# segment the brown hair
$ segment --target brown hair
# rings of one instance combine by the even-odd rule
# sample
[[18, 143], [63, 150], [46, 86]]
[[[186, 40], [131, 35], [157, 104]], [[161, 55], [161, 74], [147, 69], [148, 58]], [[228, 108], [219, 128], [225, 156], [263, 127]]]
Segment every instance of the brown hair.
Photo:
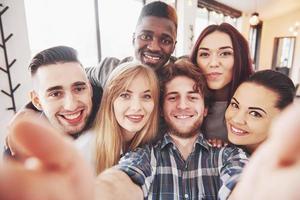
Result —
[[197, 65], [197, 58], [198, 50], [199, 46], [205, 37], [210, 34], [216, 31], [222, 32], [228, 34], [231, 39], [233, 47], [234, 55], [234, 62], [232, 78], [228, 99], [229, 102], [238, 86], [244, 81], [248, 79], [251, 74], [253, 73], [252, 62], [249, 49], [248, 43], [241, 33], [228, 23], [223, 23], [219, 25], [211, 25], [204, 29], [199, 36], [193, 48], [190, 58], [193, 63]]

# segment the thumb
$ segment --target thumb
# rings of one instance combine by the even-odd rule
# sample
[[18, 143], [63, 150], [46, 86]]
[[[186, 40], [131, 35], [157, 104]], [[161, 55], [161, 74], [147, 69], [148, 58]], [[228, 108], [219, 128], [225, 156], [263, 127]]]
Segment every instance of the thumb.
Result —
[[291, 164], [295, 161], [297, 161], [300, 157], [300, 105], [293, 104], [283, 111], [279, 117], [275, 120], [270, 130], [271, 130], [270, 138], [269, 142], [273, 147], [273, 153], [277, 156], [280, 163], [284, 165]]

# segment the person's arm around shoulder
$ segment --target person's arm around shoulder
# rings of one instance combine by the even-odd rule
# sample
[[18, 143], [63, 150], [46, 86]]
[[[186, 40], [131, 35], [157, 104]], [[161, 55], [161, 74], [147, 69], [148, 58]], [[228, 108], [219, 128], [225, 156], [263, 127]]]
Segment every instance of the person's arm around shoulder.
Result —
[[120, 64], [120, 60], [116, 58], [112, 57], [107, 57], [99, 63], [96, 67], [93, 67], [85, 68], [86, 73], [90, 81], [93, 86], [101, 87], [103, 88], [108, 77], [114, 68]]

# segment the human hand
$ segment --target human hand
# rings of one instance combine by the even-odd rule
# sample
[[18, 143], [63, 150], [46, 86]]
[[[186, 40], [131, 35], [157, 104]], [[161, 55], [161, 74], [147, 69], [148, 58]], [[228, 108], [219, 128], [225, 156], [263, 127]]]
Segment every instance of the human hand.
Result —
[[31, 158], [24, 160], [12, 161], [8, 160], [0, 166], [0, 199], [11, 200], [19, 199], [26, 200], [39, 200], [43, 199], [68, 200], [88, 200], [93, 199], [94, 189], [94, 179], [92, 171], [81, 156], [72, 145], [71, 141], [65, 138], [52, 127], [39, 122], [37, 117], [32, 116], [24, 118], [11, 126], [9, 130], [12, 138], [15, 144], [14, 146], [19, 153], [24, 154]]
[[239, 182], [234, 190], [230, 199], [258, 200], [269, 199], [282, 199], [295, 200], [299, 199], [300, 195], [300, 135], [300, 105], [293, 105], [283, 112], [273, 124], [270, 130], [270, 138], [255, 151], [244, 171]]
[[223, 141], [223, 140], [215, 138], [213, 139], [209, 139], [207, 140], [212, 147], [215, 147], [220, 148], [224, 147], [228, 145], [228, 143]]

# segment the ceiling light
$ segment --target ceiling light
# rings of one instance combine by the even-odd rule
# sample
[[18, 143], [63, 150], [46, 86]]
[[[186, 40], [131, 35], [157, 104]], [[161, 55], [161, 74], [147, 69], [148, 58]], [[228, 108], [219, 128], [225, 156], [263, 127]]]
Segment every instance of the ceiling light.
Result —
[[259, 14], [256, 12], [252, 14], [249, 20], [249, 22], [251, 26], [255, 26], [259, 24], [260, 20], [259, 18]]

